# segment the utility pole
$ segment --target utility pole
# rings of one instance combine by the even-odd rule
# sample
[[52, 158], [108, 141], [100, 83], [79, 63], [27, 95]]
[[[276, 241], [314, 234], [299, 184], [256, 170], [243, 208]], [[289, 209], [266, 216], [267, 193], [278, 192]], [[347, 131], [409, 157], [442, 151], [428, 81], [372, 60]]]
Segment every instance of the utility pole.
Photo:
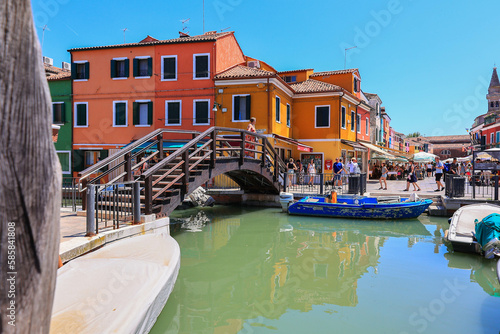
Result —
[[352, 46], [354, 47], [346, 48], [345, 51], [345, 56], [344, 65], [344, 69], [346, 69], [346, 56], [347, 50], [353, 49], [358, 47], [356, 46]]

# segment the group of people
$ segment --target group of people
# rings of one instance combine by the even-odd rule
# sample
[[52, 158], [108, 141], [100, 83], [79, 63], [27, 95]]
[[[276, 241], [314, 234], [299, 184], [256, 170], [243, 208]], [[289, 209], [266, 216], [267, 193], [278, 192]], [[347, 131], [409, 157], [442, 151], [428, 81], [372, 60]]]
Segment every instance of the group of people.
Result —
[[[350, 162], [345, 166], [344, 166], [342, 158], [336, 158], [333, 164], [334, 186], [338, 187], [342, 187], [343, 181], [343, 176], [350, 174], [360, 174], [360, 168], [357, 162], [356, 158], [352, 158]], [[298, 161], [298, 164], [295, 164], [294, 159], [290, 158], [287, 164], [287, 168], [289, 184], [293, 184], [293, 177], [294, 173], [298, 173], [299, 177], [299, 183], [303, 183], [300, 181], [303, 176], [304, 171], [304, 167], [301, 161]], [[306, 171], [309, 178], [307, 184], [311, 187], [314, 183], [314, 175], [317, 174], [317, 169], [313, 159], [310, 160], [306, 168]]]

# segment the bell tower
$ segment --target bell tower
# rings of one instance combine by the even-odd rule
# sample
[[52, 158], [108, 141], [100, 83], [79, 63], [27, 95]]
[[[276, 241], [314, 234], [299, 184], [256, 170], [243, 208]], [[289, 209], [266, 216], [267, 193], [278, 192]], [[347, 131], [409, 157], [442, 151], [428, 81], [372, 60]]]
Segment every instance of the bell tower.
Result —
[[493, 69], [492, 78], [491, 76], [490, 84], [488, 89], [488, 93], [486, 97], [488, 101], [488, 114], [492, 113], [496, 113], [499, 114], [500, 112], [500, 83], [499, 78], [497, 73], [497, 69], [496, 65]]

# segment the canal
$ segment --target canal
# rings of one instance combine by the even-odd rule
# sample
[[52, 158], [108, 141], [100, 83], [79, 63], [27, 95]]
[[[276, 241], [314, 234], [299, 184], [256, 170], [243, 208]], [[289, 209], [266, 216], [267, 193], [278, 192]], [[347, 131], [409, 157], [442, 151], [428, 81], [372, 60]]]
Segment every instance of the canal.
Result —
[[444, 231], [448, 227], [447, 219], [422, 215], [419, 219], [402, 221], [377, 221], [345, 220], [289, 216], [274, 208], [247, 208], [223, 206], [198, 210], [176, 211], [172, 216], [172, 234], [181, 246], [181, 267], [175, 287], [165, 307], [151, 333], [421, 333], [498, 333], [500, 329], [500, 286], [496, 279], [495, 263], [474, 255], [454, 253], [443, 242]]

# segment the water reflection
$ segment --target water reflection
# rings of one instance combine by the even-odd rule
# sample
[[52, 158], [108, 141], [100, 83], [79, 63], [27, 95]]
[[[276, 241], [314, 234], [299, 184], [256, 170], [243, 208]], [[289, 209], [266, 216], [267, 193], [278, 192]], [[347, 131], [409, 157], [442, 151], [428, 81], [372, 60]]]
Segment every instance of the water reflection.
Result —
[[470, 280], [480, 285], [485, 292], [492, 296], [500, 297], [500, 284], [498, 281], [496, 270], [496, 260], [488, 260], [476, 254], [469, 254], [454, 252], [456, 253], [450, 252], [444, 255], [448, 262], [448, 267], [465, 270], [470, 270]]
[[[358, 280], [371, 269], [376, 274], [380, 256], [380, 250], [389, 238], [407, 238], [409, 247], [430, 234], [419, 220], [400, 222], [332, 220], [321, 218], [294, 216], [290, 217], [275, 210], [224, 208], [206, 208], [203, 212], [193, 211], [193, 215], [185, 217], [188, 212], [181, 213], [184, 217], [173, 227], [174, 235], [181, 247], [181, 270], [174, 290], [152, 333], [236, 333], [242, 329], [248, 319], [257, 319], [251, 326], [266, 326], [256, 321], [260, 318], [277, 319], [289, 310], [308, 312], [316, 305], [332, 304], [351, 308], [358, 304]], [[183, 230], [198, 233], [182, 233]]]

